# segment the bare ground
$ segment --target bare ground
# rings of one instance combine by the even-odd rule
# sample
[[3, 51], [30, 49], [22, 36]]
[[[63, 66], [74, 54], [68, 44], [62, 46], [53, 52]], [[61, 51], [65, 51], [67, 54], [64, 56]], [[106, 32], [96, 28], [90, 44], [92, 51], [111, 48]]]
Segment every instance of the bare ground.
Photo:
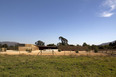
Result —
[[10, 55], [72, 55], [85, 56], [89, 55], [94, 56], [104, 56], [108, 55], [104, 53], [99, 53], [89, 52], [83, 51], [79, 51], [79, 53], [75, 53], [75, 51], [60, 51], [62, 52], [55, 51], [53, 54], [52, 51], [42, 51], [42, 54], [38, 49], [37, 51], [33, 51], [30, 53], [29, 53], [25, 51], [16, 51], [12, 50], [8, 50], [5, 52], [0, 52], [0, 54], [7, 55], [5, 54]]

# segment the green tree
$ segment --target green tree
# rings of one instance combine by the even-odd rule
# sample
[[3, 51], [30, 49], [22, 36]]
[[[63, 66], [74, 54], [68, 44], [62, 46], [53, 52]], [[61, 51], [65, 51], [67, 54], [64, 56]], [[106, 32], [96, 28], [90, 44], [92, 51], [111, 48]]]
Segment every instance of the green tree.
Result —
[[57, 46], [61, 46], [63, 44], [61, 43], [57, 43]]
[[109, 43], [109, 46], [113, 46], [113, 44], [111, 43]]
[[9, 45], [8, 50], [14, 50], [14, 46], [10, 46]]
[[78, 43], [76, 46], [80, 46]]
[[96, 45], [92, 45], [91, 48], [93, 51], [97, 46]]
[[46, 44], [42, 41], [40, 40], [34, 43], [39, 46], [44, 46]]
[[82, 46], [89, 46], [84, 42]]
[[96, 54], [98, 52], [98, 48], [95, 48], [94, 51]]
[[5, 44], [1, 46], [4, 48], [8, 48], [8, 46], [9, 45]]
[[105, 45], [104, 48], [104, 49], [106, 52], [107, 53], [110, 48], [110, 46], [109, 45]]
[[0, 48], [2, 48], [2, 45], [0, 43]]
[[61, 36], [60, 35], [59, 40], [61, 40], [62, 45], [68, 45], [68, 40], [65, 38]]

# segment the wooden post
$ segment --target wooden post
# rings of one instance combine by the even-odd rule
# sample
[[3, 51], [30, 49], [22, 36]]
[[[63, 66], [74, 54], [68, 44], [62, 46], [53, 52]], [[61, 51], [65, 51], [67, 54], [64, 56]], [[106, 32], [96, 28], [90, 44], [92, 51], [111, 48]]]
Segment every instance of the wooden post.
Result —
[[53, 54], [53, 49], [52, 51], [52, 56]]
[[64, 50], [64, 54], [65, 56], [65, 52]]
[[41, 51], [41, 56], [42, 54], [42, 49]]
[[103, 49], [102, 52], [103, 53], [104, 53]]
[[113, 55], [113, 49], [111, 52], [111, 55]]
[[54, 50], [52, 50], [52, 54], [54, 55]]
[[19, 53], [20, 55], [20, 51], [19, 49]]
[[40, 52], [39, 51], [37, 55], [39, 55], [40, 54], [41, 56], [41, 49]]

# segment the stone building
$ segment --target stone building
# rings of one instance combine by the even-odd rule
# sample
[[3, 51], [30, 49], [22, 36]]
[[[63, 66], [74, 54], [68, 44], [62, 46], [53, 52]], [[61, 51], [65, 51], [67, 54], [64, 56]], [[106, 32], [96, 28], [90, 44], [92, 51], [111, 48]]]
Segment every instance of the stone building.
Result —
[[35, 46], [37, 45], [29, 44], [19, 44], [18, 49], [20, 51], [25, 51], [31, 49], [32, 51], [39, 50], [39, 47]]
[[2, 52], [6, 52], [7, 50], [7, 48], [0, 48], [1, 53]]

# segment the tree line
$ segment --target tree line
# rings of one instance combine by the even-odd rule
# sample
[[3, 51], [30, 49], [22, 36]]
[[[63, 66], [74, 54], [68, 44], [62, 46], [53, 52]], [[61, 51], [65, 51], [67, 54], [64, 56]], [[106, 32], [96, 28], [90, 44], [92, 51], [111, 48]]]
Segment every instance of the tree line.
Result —
[[[112, 53], [115, 49], [116, 51], [116, 41], [111, 43], [108, 45], [90, 45], [85, 42], [84, 41], [83, 45], [78, 45], [80, 44], [75, 45], [71, 44], [72, 45], [68, 44], [68, 40], [65, 38], [61, 36], [60, 35], [59, 40], [62, 41], [56, 44], [58, 45], [53, 44], [49, 44], [46, 46], [57, 46], [59, 50], [63, 50], [74, 51], [80, 51], [81, 50], [89, 52], [92, 51], [96, 52], [100, 51], [108, 53], [106, 52], [108, 51], [112, 51]], [[35, 44], [39, 46], [45, 46], [45, 42], [42, 41], [40, 40], [35, 43]]]
[[6, 48], [8, 50], [18, 50], [18, 45], [13, 46], [9, 46], [6, 44], [0, 44], [0, 50], [2, 48]]
[[[114, 53], [112, 52], [116, 50], [116, 41], [114, 42], [112, 42], [107, 45], [90, 45], [84, 42], [83, 45], [78, 45], [80, 44], [75, 45], [71, 44], [68, 44], [68, 40], [65, 38], [61, 36], [59, 38], [60, 42], [56, 44], [47, 44], [46, 46], [57, 46], [59, 50], [75, 51], [81, 51], [79, 50], [84, 51], [85, 51], [89, 52], [93, 50], [93, 51], [97, 52], [100, 51], [108, 53], [106, 52], [110, 51], [112, 51], [110, 52]], [[0, 48], [7, 48], [9, 50], [18, 50], [18, 45], [13, 46], [9, 46], [6, 44], [2, 44], [4, 45], [0, 44]], [[45, 44], [46, 43], [40, 40], [39, 39], [36, 43], [35, 41], [35, 45], [40, 46], [45, 46]]]

